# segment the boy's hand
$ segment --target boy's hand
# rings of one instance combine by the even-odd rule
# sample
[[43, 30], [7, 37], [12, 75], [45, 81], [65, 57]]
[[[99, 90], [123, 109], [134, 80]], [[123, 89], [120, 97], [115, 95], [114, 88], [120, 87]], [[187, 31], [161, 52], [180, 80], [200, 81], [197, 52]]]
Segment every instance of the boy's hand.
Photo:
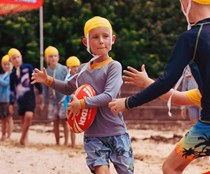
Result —
[[39, 69], [35, 68], [34, 72], [32, 74], [31, 80], [32, 80], [31, 84], [33, 84], [39, 82], [43, 83], [47, 82], [48, 78], [48, 76], [45, 68], [43, 68], [41, 72]]
[[75, 95], [72, 95], [72, 100], [69, 104], [68, 102], [68, 106], [67, 110], [69, 111], [69, 115], [73, 114], [73, 118], [81, 109], [81, 105], [80, 100], [79, 101]]
[[152, 82], [154, 81], [149, 78], [145, 68], [145, 67], [144, 63], [141, 67], [141, 71], [139, 71], [132, 67], [128, 66], [127, 69], [129, 70], [124, 70], [123, 72], [128, 76], [123, 76], [124, 83], [130, 85], [136, 85], [136, 86], [145, 88], [146, 87], [152, 83], [154, 83]]
[[48, 106], [47, 105], [42, 103], [40, 106], [41, 111], [42, 110], [46, 110]]
[[114, 114], [117, 115], [121, 112], [126, 111], [127, 110], [125, 106], [125, 102], [126, 98], [122, 98], [118, 99], [114, 99], [109, 103], [109, 107]]

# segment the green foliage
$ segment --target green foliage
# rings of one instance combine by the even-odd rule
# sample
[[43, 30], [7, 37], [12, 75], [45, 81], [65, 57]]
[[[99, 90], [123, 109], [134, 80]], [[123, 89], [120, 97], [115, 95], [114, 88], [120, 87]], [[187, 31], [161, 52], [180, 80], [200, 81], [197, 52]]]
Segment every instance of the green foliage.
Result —
[[[70, 56], [74, 55], [79, 57], [83, 63], [92, 58], [81, 41], [83, 34], [83, 28], [86, 21], [90, 18], [97, 15], [105, 17], [110, 20], [113, 26], [114, 33], [118, 37], [110, 54], [113, 58], [121, 62], [124, 68], [129, 65], [139, 69], [141, 64], [145, 64], [150, 76], [155, 77], [161, 74], [165, 66], [170, 55], [179, 33], [186, 29], [186, 24], [185, 19], [180, 10], [180, 5], [178, 1], [160, 0], [147, 1], [145, 0], [86, 0], [62, 0], [58, 1], [50, 0], [44, 0], [44, 48], [50, 45], [57, 47], [60, 54], [60, 62], [64, 64], [66, 59]], [[1, 44], [0, 55], [6, 54], [9, 48], [14, 47], [18, 48], [23, 54], [25, 62], [32, 63], [35, 67], [39, 67], [40, 60], [39, 59], [39, 10], [28, 12], [18, 13], [0, 17], [0, 32]]]

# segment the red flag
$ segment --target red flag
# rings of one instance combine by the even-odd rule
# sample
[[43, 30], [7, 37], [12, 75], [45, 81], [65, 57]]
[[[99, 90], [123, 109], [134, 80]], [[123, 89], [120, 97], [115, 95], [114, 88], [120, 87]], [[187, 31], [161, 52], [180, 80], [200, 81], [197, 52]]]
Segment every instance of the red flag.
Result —
[[33, 10], [41, 7], [42, 5], [43, 7], [43, 0], [0, 0], [0, 14], [8, 14], [18, 12]]

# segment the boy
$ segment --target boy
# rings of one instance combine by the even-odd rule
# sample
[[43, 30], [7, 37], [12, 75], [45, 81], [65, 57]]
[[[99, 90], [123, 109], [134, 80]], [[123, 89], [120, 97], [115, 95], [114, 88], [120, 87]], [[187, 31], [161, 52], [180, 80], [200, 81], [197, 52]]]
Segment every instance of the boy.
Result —
[[1, 61], [1, 65], [4, 72], [3, 74], [0, 74], [0, 95], [1, 93], [0, 102], [0, 119], [2, 119], [2, 135], [1, 140], [3, 141], [10, 138], [12, 132], [13, 126], [13, 119], [11, 115], [9, 113], [9, 109], [8, 111], [9, 105], [10, 87], [10, 76], [11, 64], [9, 60], [9, 56], [7, 55], [6, 55], [2, 57]]
[[88, 63], [81, 65], [76, 75], [66, 84], [56, 80], [46, 74], [46, 70], [40, 71], [36, 69], [32, 77], [33, 83], [38, 82], [44, 82], [49, 86], [59, 91], [68, 95], [73, 93], [76, 89], [78, 84], [78, 86], [85, 84], [90, 84], [94, 89], [97, 95], [93, 97], [82, 100], [78, 100], [74, 95], [73, 100], [69, 105], [69, 110], [74, 114], [83, 108], [92, 108], [97, 107], [97, 113], [94, 121], [84, 134], [84, 147], [87, 154], [86, 162], [92, 172], [98, 174], [104, 173], [105, 174], [110, 174], [109, 165], [111, 160], [118, 174], [129, 174], [134, 173], [134, 161], [131, 143], [122, 114], [120, 112], [115, 118], [107, 104], [114, 98], [118, 98], [120, 95], [120, 90], [122, 83], [121, 73], [122, 68], [120, 63], [112, 59], [108, 54], [111, 49], [112, 44], [115, 42], [116, 36], [112, 34], [112, 28], [110, 23], [107, 19], [97, 16], [90, 19], [85, 23], [83, 43], [87, 48], [88, 52], [94, 56]]
[[[69, 81], [71, 79], [73, 75], [75, 75], [80, 65], [80, 60], [75, 56], [70, 56], [66, 61], [66, 65], [69, 71], [69, 72], [66, 77], [65, 80], [65, 82]], [[67, 115], [67, 109], [68, 105], [69, 101], [70, 103], [71, 97], [72, 96], [68, 95], [64, 97], [64, 109]], [[76, 137], [75, 133], [70, 130], [71, 142], [71, 147], [73, 148], [75, 147], [75, 143]]]
[[[210, 147], [209, 143], [210, 131], [210, 71], [209, 67], [210, 61], [209, 57], [210, 53], [210, 4], [210, 0], [180, 0], [183, 12], [185, 15], [188, 23], [188, 27], [190, 30], [183, 32], [178, 40], [171, 57], [165, 70], [164, 75], [151, 85], [135, 95], [128, 98], [113, 100], [110, 104], [111, 110], [116, 114], [127, 109], [141, 105], [154, 99], [169, 91], [173, 87], [180, 77], [185, 67], [189, 64], [193, 75], [197, 83], [202, 96], [201, 104], [202, 108], [201, 113], [200, 120], [196, 122], [185, 136], [177, 144], [175, 148], [168, 157], [164, 163], [162, 169], [164, 174], [178, 174], [182, 173], [187, 165], [194, 159], [210, 155], [209, 151]], [[191, 29], [189, 28], [193, 25]]]
[[[63, 126], [64, 132], [64, 145], [68, 145], [68, 126], [66, 120], [66, 116], [63, 105], [63, 101], [64, 95], [45, 85], [43, 85], [43, 93], [42, 104], [41, 108], [44, 108], [48, 103], [48, 119], [52, 121], [53, 123], [53, 130], [56, 142], [56, 145], [60, 145], [60, 133], [59, 126], [60, 122]], [[59, 54], [58, 49], [52, 46], [48, 46], [45, 50], [45, 59], [48, 65], [47, 72], [50, 75], [54, 78], [59, 80], [64, 81], [66, 76], [67, 76], [68, 71], [66, 67], [65, 66], [58, 63], [59, 59]]]
[[[9, 110], [12, 115], [14, 112], [14, 110], [13, 106], [15, 102], [16, 101], [17, 101], [18, 113], [20, 117], [21, 115], [22, 128], [22, 132], [20, 140], [20, 144], [22, 145], [26, 145], [27, 137], [29, 128], [31, 124], [35, 107], [35, 100], [34, 85], [31, 84], [31, 76], [34, 69], [32, 65], [23, 63], [22, 60], [22, 56], [20, 52], [20, 51], [15, 48], [11, 48], [8, 52], [9, 57], [11, 62], [14, 67], [14, 68], [10, 76], [10, 103]], [[40, 95], [42, 92], [41, 84], [37, 83], [35, 85]]]

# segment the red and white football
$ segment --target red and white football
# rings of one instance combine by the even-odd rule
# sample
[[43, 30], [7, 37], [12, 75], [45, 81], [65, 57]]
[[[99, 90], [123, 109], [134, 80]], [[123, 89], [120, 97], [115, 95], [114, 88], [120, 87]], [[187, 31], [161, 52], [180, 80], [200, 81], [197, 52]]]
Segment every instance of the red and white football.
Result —
[[[68, 110], [68, 124], [70, 125], [70, 127], [71, 131], [75, 133], [80, 133], [86, 131], [90, 126], [93, 122], [95, 118], [97, 110], [97, 108], [84, 108], [86, 109], [81, 109], [79, 113], [76, 114], [76, 116], [69, 115], [70, 114]], [[96, 96], [96, 94], [93, 88], [88, 84], [87, 84], [80, 86], [74, 93], [74, 95], [79, 99], [83, 99], [91, 97]]]

